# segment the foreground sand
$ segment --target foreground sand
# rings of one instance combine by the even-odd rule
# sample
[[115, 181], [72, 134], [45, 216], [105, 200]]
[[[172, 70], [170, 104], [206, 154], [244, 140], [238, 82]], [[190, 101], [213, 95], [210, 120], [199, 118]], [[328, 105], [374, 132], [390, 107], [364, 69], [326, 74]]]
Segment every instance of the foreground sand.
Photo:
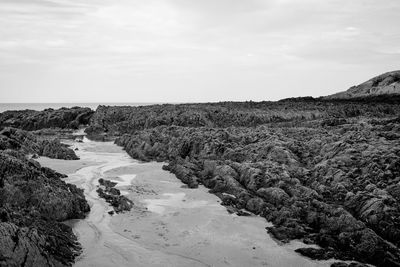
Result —
[[246, 217], [229, 214], [224, 207], [220, 205], [220, 199], [208, 193], [206, 188], [188, 189], [170, 173], [161, 170], [162, 164], [158, 163], [145, 163], [115, 169], [106, 173], [110, 177], [117, 177], [122, 174], [136, 173], [131, 186], [122, 188], [128, 189], [130, 199], [134, 200], [136, 207], [132, 212], [114, 216], [111, 221], [111, 227], [114, 231], [150, 248], [196, 260], [206, 266], [324, 266], [321, 262], [317, 263], [301, 257], [292, 250], [300, 244], [293, 243], [290, 247], [281, 246], [271, 239], [264, 228], [270, 225], [263, 218], [254, 216]]
[[[83, 247], [83, 252], [75, 266], [278, 266], [329, 266], [329, 262], [316, 262], [302, 257], [292, 250], [301, 244], [295, 242], [288, 246], [279, 245], [266, 232], [265, 227], [270, 226], [264, 219], [256, 216], [244, 217], [229, 214], [216, 196], [209, 194], [203, 186], [198, 189], [188, 189], [171, 174], [161, 169], [162, 163], [140, 163], [132, 159], [123, 151], [111, 143], [87, 142], [73, 144], [80, 149], [76, 153], [82, 158], [78, 161], [66, 161], [42, 159], [39, 161], [45, 166], [52, 167], [59, 171], [73, 171], [66, 180], [85, 189], [85, 194], [93, 209], [86, 219], [70, 222]], [[96, 195], [96, 187], [98, 178], [112, 179], [120, 183], [116, 186], [136, 204], [131, 212], [110, 216], [107, 212], [112, 208]]]

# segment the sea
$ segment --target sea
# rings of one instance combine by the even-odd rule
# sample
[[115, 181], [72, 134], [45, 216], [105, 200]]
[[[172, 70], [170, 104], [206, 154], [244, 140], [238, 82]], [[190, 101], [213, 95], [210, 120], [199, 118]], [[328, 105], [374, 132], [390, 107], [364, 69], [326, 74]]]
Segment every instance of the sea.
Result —
[[27, 109], [40, 111], [49, 108], [58, 109], [64, 107], [69, 108], [77, 106], [82, 107], [88, 107], [95, 111], [99, 105], [116, 106], [141, 106], [157, 104], [164, 104], [162, 103], [0, 103], [0, 112], [11, 110], [25, 110]]

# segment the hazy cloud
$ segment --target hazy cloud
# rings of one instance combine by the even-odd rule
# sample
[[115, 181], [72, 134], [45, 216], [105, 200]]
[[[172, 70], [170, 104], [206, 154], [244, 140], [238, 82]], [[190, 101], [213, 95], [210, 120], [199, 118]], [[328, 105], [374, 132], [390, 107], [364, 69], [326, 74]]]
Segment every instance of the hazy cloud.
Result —
[[160, 101], [164, 102], [277, 99], [290, 96], [307, 95], [323, 95], [342, 90], [382, 72], [398, 69], [400, 33], [398, 29], [400, 4], [397, 0], [380, 1], [368, 0], [347, 1], [343, 0], [200, 0], [155, 0], [149, 1], [127, 0], [0, 0], [0, 96], [2, 101], [60, 101], [134, 101]]

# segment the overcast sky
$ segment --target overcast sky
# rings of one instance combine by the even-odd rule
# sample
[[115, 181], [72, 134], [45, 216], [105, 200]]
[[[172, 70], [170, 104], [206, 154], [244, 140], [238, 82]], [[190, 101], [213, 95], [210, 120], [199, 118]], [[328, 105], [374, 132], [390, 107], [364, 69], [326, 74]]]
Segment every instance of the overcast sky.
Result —
[[400, 69], [400, 0], [394, 0], [147, 0], [0, 0], [0, 102], [195, 102], [229, 100], [275, 100], [292, 96], [321, 96], [344, 90], [383, 72]]

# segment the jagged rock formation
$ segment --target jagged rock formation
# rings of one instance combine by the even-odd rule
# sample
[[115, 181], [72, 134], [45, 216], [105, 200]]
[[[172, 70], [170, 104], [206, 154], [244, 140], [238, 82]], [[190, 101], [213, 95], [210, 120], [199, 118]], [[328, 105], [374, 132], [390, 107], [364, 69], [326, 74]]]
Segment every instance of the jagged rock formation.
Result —
[[85, 214], [90, 209], [84, 197], [82, 190], [71, 184], [67, 184], [60, 179], [66, 176], [47, 168], [42, 167], [36, 161], [26, 159], [22, 152], [7, 149], [0, 152], [0, 266], [70, 266], [74, 262], [74, 258], [79, 254], [80, 248], [75, 236], [70, 228], [61, 222], [68, 219], [84, 218]]
[[92, 125], [89, 130], [101, 135], [105, 132], [109, 136], [118, 136], [116, 143], [124, 147], [132, 157], [146, 161], [153, 160], [169, 162], [165, 167], [190, 187], [194, 188], [202, 183], [222, 199], [222, 204], [239, 211], [245, 209], [260, 215], [275, 224], [268, 231], [278, 239], [284, 241], [299, 239], [320, 245], [322, 249], [298, 249], [299, 253], [317, 259], [334, 258], [359, 261], [381, 266], [400, 266], [399, 236], [400, 208], [398, 197], [400, 150], [399, 136], [400, 120], [396, 115], [400, 111], [399, 98], [389, 101], [373, 102], [369, 100], [333, 101], [309, 98], [301, 98], [272, 102], [227, 103], [155, 106], [130, 108], [126, 107], [100, 107], [92, 118]]
[[[396, 266], [400, 261], [399, 239], [400, 229], [400, 208], [397, 194], [400, 184], [400, 139], [390, 137], [400, 129], [400, 124], [377, 125], [355, 122], [331, 128], [320, 127], [310, 128], [271, 128], [263, 126], [255, 129], [241, 128], [215, 129], [206, 128], [158, 127], [117, 138], [116, 143], [123, 146], [132, 157], [144, 160], [165, 160], [170, 162], [166, 168], [176, 174], [178, 178], [191, 187], [195, 187], [201, 182], [214, 193], [227, 193], [236, 197], [221, 196], [224, 202], [239, 209], [245, 208], [272, 221], [276, 225], [269, 230], [274, 236], [282, 241], [301, 238], [307, 242], [317, 243], [323, 247], [323, 251], [314, 251], [314, 255], [322, 254], [324, 258], [332, 256], [342, 259], [355, 259], [382, 266]], [[302, 250], [298, 251], [310, 256]]]
[[388, 72], [381, 75], [375, 77], [359, 85], [351, 87], [347, 91], [341, 92], [331, 95], [325, 98], [337, 99], [360, 98], [371, 96], [398, 94], [400, 94], [400, 71], [391, 71], [393, 72]]
[[46, 128], [77, 129], [81, 125], [87, 125], [94, 112], [89, 108], [74, 107], [72, 108], [63, 108], [55, 110], [50, 108], [42, 111], [27, 110], [15, 111], [7, 111], [0, 114], [0, 127], [14, 127], [29, 131], [38, 130]]
[[11, 149], [21, 151], [26, 154], [31, 154], [53, 158], [58, 159], [75, 160], [79, 159], [73, 150], [68, 147], [69, 146], [63, 144], [57, 139], [47, 140], [49, 139], [40, 139], [31, 133], [23, 130], [12, 128], [4, 128], [0, 133], [0, 150]]
[[[80, 246], [70, 227], [61, 222], [70, 219], [82, 219], [90, 208], [83, 195], [83, 191], [75, 186], [62, 181], [66, 176], [47, 168], [41, 167], [39, 163], [29, 158], [40, 155], [59, 159], [78, 159], [74, 151], [47, 133], [68, 133], [72, 130], [66, 128], [76, 128], [82, 124], [87, 124], [93, 112], [86, 108], [74, 108], [54, 110], [50, 109], [42, 111], [8, 111], [0, 114], [0, 248], [0, 266], [71, 266], [76, 258], [80, 253]], [[40, 130], [35, 133], [24, 130]], [[13, 128], [9, 126], [17, 127], [22, 129]]]
[[384, 116], [396, 114], [400, 109], [398, 105], [392, 105], [400, 103], [400, 96], [388, 99], [379, 99], [379, 105], [375, 105], [375, 100], [369, 101], [364, 99], [351, 101], [341, 101], [337, 100], [333, 102], [310, 97], [295, 99], [287, 99], [276, 102], [230, 102], [195, 104], [165, 105], [158, 105], [138, 107], [119, 107], [99, 106], [91, 119], [90, 125], [85, 131], [91, 138], [103, 140], [115, 136], [140, 130], [162, 126], [209, 127], [217, 128], [234, 126], [239, 127], [254, 127], [259, 125], [275, 123], [290, 123], [294, 126], [298, 122], [320, 119], [331, 120], [337, 118], [344, 118], [362, 115]]

